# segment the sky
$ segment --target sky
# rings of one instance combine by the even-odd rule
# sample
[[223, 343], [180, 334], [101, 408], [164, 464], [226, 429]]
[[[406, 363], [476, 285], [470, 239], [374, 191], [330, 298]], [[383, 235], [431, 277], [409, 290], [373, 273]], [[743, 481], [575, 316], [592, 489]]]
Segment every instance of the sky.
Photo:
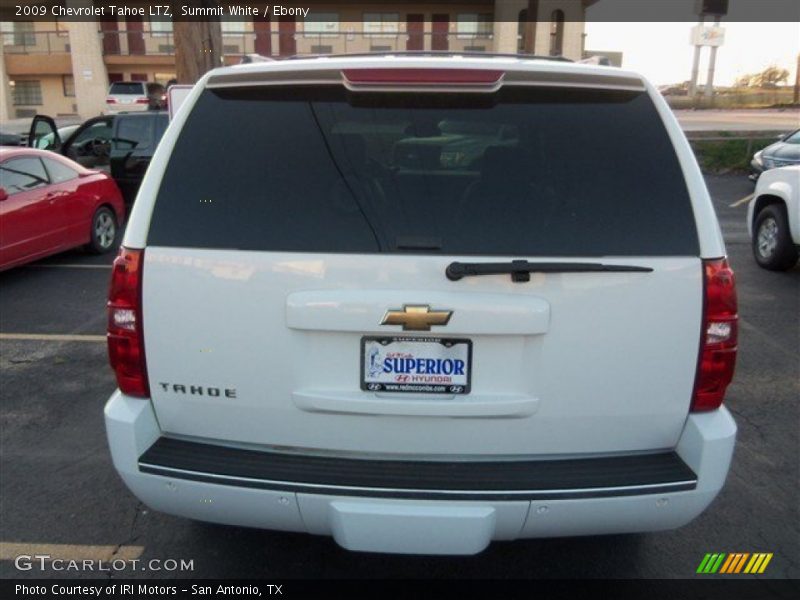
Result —
[[[694, 48], [690, 43], [690, 32], [695, 23], [688, 22], [672, 23], [642, 23], [586, 22], [586, 50], [623, 51], [623, 67], [640, 72], [657, 85], [682, 82], [690, 78]], [[723, 86], [731, 85], [739, 75], [759, 72], [771, 64], [775, 64], [790, 71], [789, 83], [793, 83], [800, 47], [800, 23], [742, 22], [727, 22], [723, 20], [722, 25], [725, 30], [724, 45], [718, 48], [714, 84]], [[704, 48], [701, 58], [699, 82], [705, 82], [710, 48]]]

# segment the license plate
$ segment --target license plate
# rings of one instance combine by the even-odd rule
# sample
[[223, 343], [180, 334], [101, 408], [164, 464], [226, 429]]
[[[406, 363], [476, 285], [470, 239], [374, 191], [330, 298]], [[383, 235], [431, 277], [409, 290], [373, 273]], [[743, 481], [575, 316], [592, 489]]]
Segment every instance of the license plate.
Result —
[[405, 393], [466, 394], [470, 392], [472, 345], [472, 340], [448, 338], [422, 337], [376, 337], [366, 336], [361, 338], [361, 368], [360, 381], [362, 390]]

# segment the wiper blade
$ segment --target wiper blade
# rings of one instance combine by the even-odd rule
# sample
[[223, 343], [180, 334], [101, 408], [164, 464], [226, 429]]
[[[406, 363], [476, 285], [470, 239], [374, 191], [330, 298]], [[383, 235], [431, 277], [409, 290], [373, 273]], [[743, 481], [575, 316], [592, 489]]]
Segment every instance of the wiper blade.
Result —
[[538, 272], [547, 273], [573, 273], [596, 272], [652, 272], [653, 268], [630, 265], [612, 265], [600, 263], [568, 262], [530, 262], [526, 260], [514, 260], [509, 262], [495, 263], [470, 263], [452, 262], [446, 269], [446, 275], [449, 280], [456, 281], [468, 276], [474, 276], [500, 274], [509, 273], [513, 282], [525, 282], [530, 281], [530, 273]]

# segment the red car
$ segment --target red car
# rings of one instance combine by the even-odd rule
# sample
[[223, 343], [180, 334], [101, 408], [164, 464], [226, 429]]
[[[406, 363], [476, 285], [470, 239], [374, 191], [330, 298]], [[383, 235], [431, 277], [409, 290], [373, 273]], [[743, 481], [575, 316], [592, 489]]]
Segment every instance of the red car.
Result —
[[0, 149], [0, 271], [79, 246], [86, 246], [92, 253], [103, 253], [112, 249], [125, 215], [125, 209], [121, 193], [112, 178], [103, 172], [88, 169], [56, 153], [28, 148]]

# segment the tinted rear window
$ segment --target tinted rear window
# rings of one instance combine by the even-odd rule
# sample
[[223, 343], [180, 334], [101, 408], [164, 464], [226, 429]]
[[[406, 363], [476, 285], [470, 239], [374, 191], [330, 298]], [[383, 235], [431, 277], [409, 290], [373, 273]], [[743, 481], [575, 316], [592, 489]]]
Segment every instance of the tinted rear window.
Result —
[[116, 82], [111, 85], [109, 94], [114, 95], [144, 95], [145, 87], [143, 83], [131, 82]]
[[155, 206], [148, 241], [152, 245], [255, 250], [322, 252], [404, 252], [458, 255], [563, 256], [635, 255], [698, 255], [698, 243], [690, 200], [675, 152], [648, 95], [629, 92], [507, 87], [496, 94], [352, 94], [337, 86], [322, 88], [260, 88], [205, 90], [192, 111], [178, 139], [164, 175]]
[[140, 149], [148, 148], [153, 141], [154, 133], [154, 120], [148, 116], [142, 117], [138, 116], [124, 117], [118, 117], [118, 123], [116, 136], [114, 139], [114, 144], [115, 148], [123, 150]]

